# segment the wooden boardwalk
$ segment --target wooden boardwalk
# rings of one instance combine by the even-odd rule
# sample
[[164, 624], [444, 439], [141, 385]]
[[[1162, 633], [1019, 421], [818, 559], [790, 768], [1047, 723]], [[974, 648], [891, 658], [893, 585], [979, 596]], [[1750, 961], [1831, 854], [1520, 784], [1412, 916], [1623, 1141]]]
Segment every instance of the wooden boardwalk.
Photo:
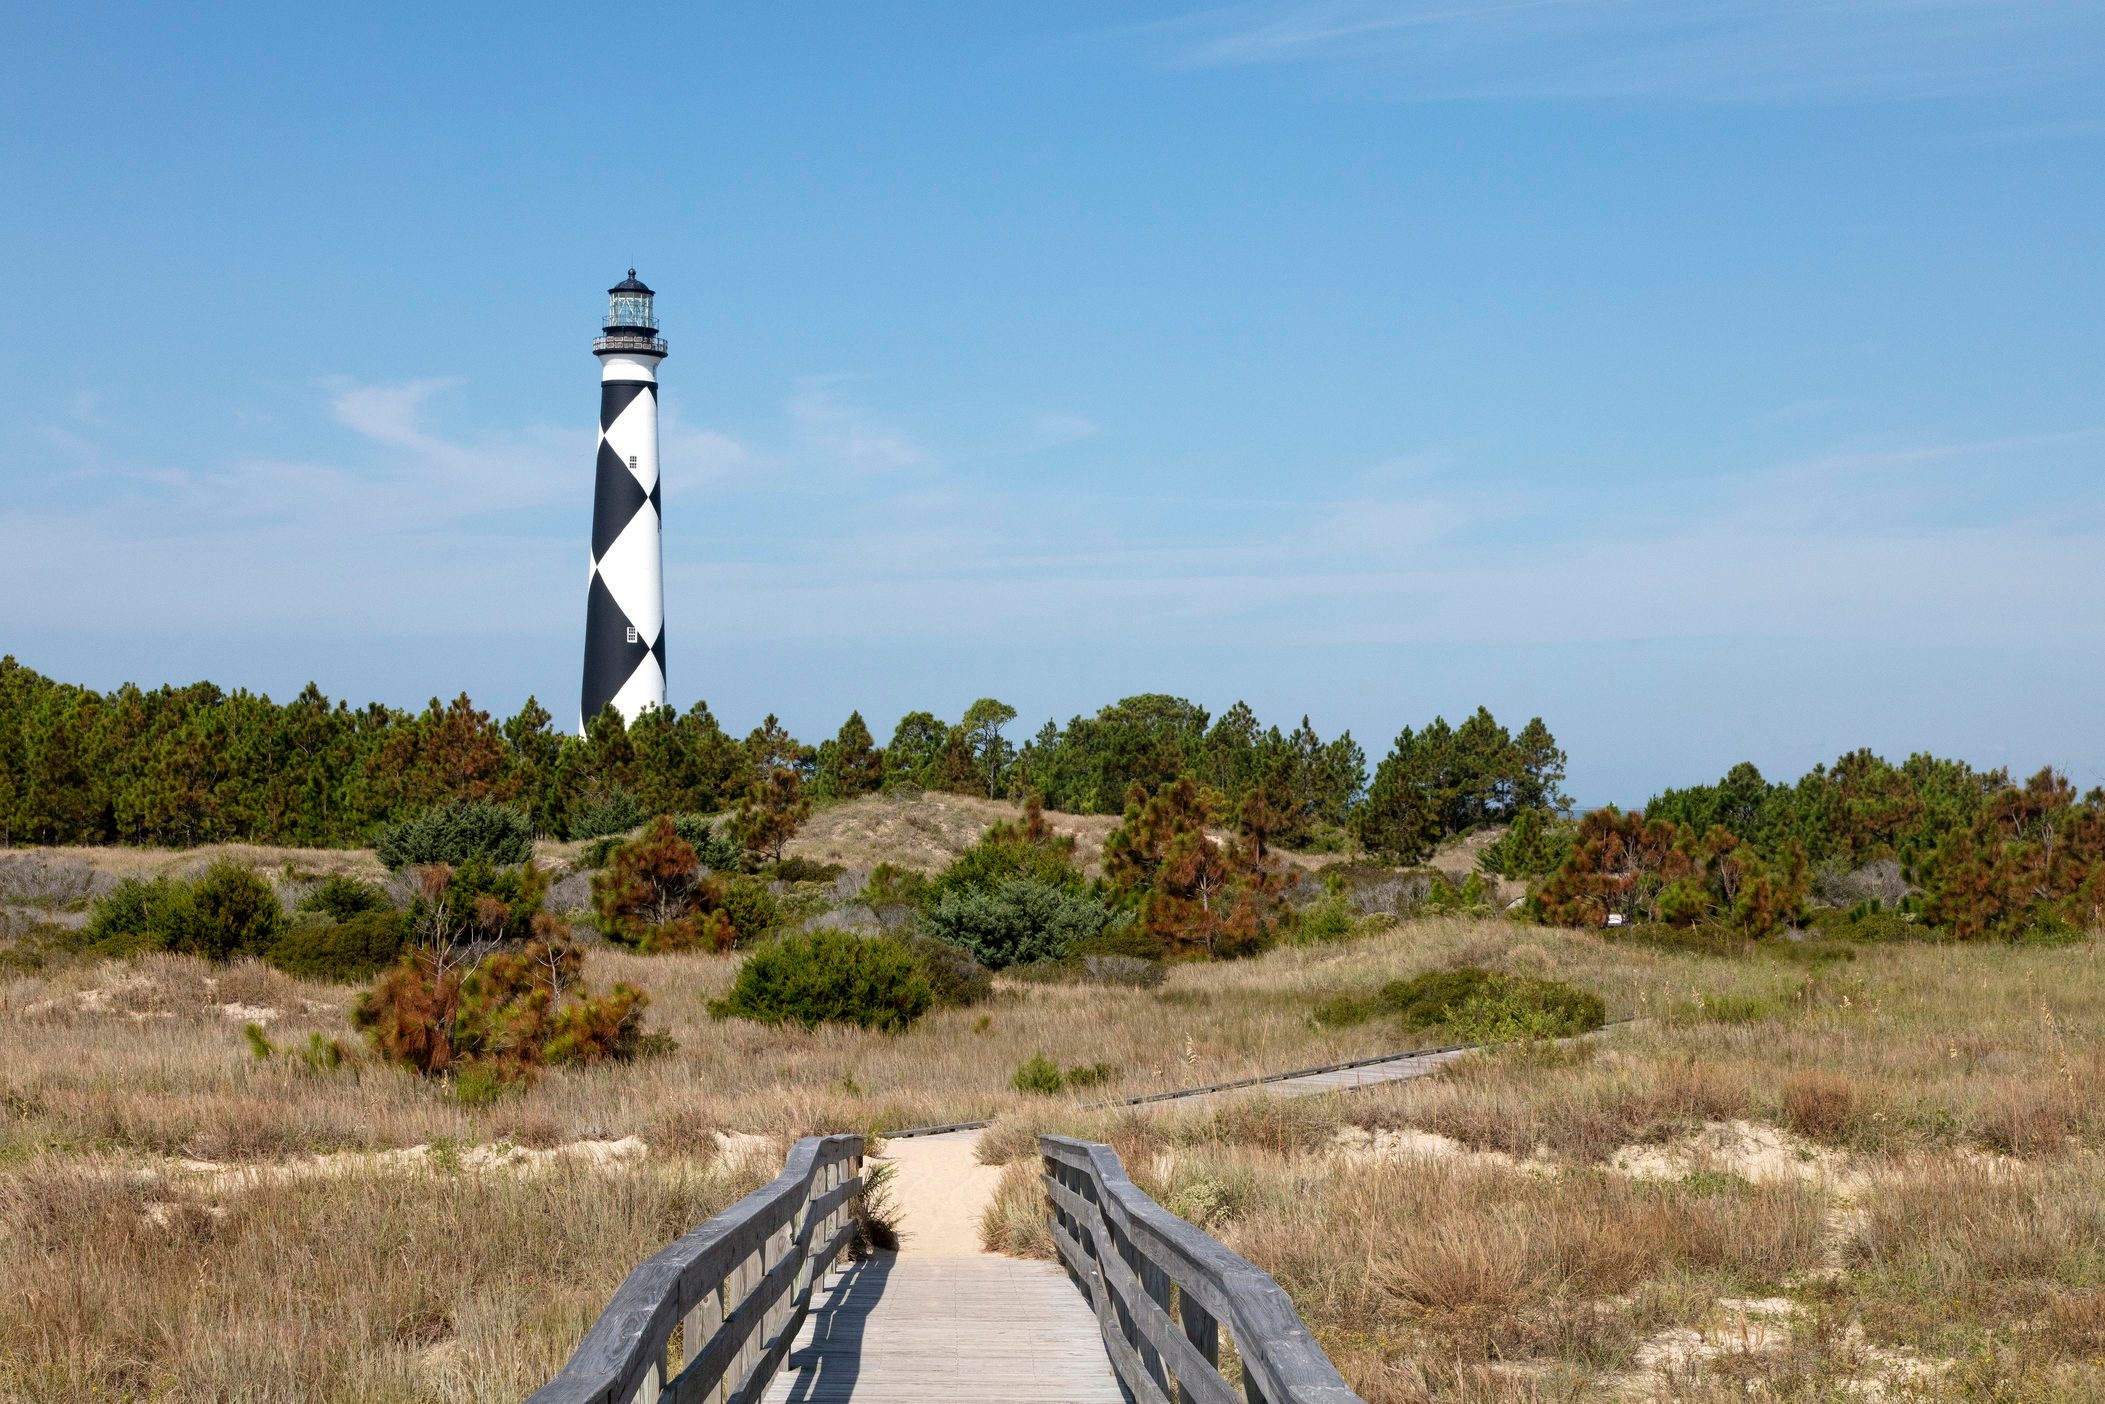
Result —
[[[1121, 1404], [1129, 1399], [1111, 1368], [1094, 1311], [1058, 1266], [977, 1252], [977, 1221], [1000, 1173], [975, 1164], [976, 1129], [891, 1140], [885, 1157], [897, 1167], [892, 1188], [904, 1249], [849, 1266], [820, 1289], [787, 1361], [764, 1396], [768, 1404], [931, 1404], [952, 1400], [1000, 1400], [1007, 1404]], [[1461, 1054], [1444, 1052], [1175, 1098], [1176, 1105], [1255, 1095], [1304, 1097], [1423, 1077]]]
[[990, 1255], [979, 1247], [978, 1222], [1000, 1179], [1000, 1169], [976, 1161], [977, 1131], [892, 1142], [882, 1160], [894, 1169], [889, 1188], [902, 1249], [851, 1266], [820, 1289], [789, 1357], [764, 1398], [772, 1404], [885, 1404], [990, 1399], [1032, 1404], [1117, 1404], [1125, 1398], [1110, 1364], [1093, 1309], [1054, 1264]]
[[932, 1257], [884, 1254], [846, 1268], [821, 1291], [788, 1359], [764, 1396], [772, 1404], [937, 1404], [941, 1401], [999, 1400], [1006, 1404], [1118, 1404], [1127, 1399], [1112, 1371], [1094, 1313], [1060, 1268], [1048, 1263], [996, 1257]]

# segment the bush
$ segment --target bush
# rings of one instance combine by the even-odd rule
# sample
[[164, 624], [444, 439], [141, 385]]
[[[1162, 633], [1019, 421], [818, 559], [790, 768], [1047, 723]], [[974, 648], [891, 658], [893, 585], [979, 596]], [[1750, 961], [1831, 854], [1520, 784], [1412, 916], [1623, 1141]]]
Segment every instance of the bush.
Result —
[[955, 945], [916, 933], [901, 937], [916, 956], [929, 983], [937, 1007], [963, 1007], [983, 1001], [992, 995], [991, 973], [966, 951]]
[[174, 878], [158, 877], [151, 879], [126, 879], [94, 903], [84, 933], [94, 954], [120, 956], [173, 948], [188, 927], [191, 899], [190, 885]]
[[1109, 1063], [1097, 1062], [1087, 1065], [1071, 1066], [1065, 1070], [1065, 1081], [1068, 1087], [1078, 1089], [1099, 1086], [1109, 1082], [1117, 1070]]
[[609, 790], [571, 815], [567, 825], [568, 836], [573, 840], [590, 839], [627, 833], [643, 824], [649, 816], [636, 798], [627, 791], [617, 787]]
[[191, 886], [184, 928], [170, 948], [222, 961], [238, 955], [262, 956], [267, 953], [287, 927], [287, 917], [271, 884], [246, 866], [231, 860], [218, 860]]
[[1064, 1090], [1065, 1080], [1058, 1066], [1042, 1055], [1034, 1055], [1017, 1068], [1011, 1079], [1011, 1085], [1015, 1090], [1046, 1095], [1056, 1094]]
[[811, 932], [787, 935], [754, 950], [742, 966], [729, 994], [709, 1006], [717, 1018], [742, 1018], [768, 1024], [793, 1023], [809, 1029], [828, 1021], [897, 1032], [913, 1024], [935, 1001], [934, 991], [920, 961], [908, 943], [889, 937], [862, 938], [846, 932], [822, 928]]
[[736, 843], [705, 816], [694, 814], [672, 815], [675, 834], [695, 849], [700, 864], [714, 872], [735, 872], [741, 867], [742, 851]]
[[265, 957], [269, 964], [289, 974], [305, 978], [341, 983], [366, 981], [395, 961], [409, 937], [410, 921], [406, 913], [390, 911], [364, 911], [338, 922], [296, 925], [279, 938]]
[[923, 902], [930, 880], [921, 872], [882, 861], [870, 873], [857, 899], [874, 910], [890, 906], [904, 906], [919, 907]]
[[479, 858], [499, 867], [523, 863], [532, 857], [532, 828], [526, 815], [515, 807], [483, 801], [456, 801], [386, 828], [375, 845], [378, 858], [389, 870], [439, 863], [457, 865]]
[[1110, 920], [1110, 910], [1086, 894], [1025, 877], [1004, 880], [990, 889], [951, 890], [943, 894], [924, 918], [924, 929], [932, 936], [963, 948], [992, 970], [1030, 961], [1063, 959], [1080, 943], [1099, 935]]
[[726, 951], [751, 933], [738, 931], [725, 907], [726, 885], [722, 879], [702, 873], [694, 848], [678, 836], [673, 819], [662, 817], [652, 822], [638, 838], [617, 847], [604, 870], [594, 877], [592, 885], [597, 927], [608, 938], [647, 952], [699, 949]]
[[834, 883], [847, 871], [842, 865], [798, 856], [787, 856], [762, 867], [761, 875], [770, 880], [787, 883]]
[[934, 879], [922, 886], [922, 905], [930, 910], [948, 894], [992, 890], [1013, 879], [1028, 879], [1044, 885], [1079, 894], [1090, 884], [1074, 862], [1075, 838], [1054, 833], [1044, 818], [1043, 804], [1034, 797], [1027, 803], [1023, 820], [996, 822]]
[[582, 956], [567, 944], [534, 940], [517, 950], [492, 952], [470, 967], [442, 966], [429, 948], [412, 949], [385, 971], [354, 1007], [353, 1020], [381, 1055], [427, 1075], [462, 1074], [478, 1089], [523, 1083], [542, 1065], [631, 1059], [648, 1046], [640, 1022], [648, 997], [631, 985], [618, 984], [602, 995], [591, 995], [581, 983]]
[[1348, 897], [1341, 889], [1335, 889], [1294, 916], [1288, 928], [1291, 942], [1298, 945], [1316, 945], [1329, 944], [1350, 939], [1359, 932], [1359, 920]]
[[1598, 996], [1561, 981], [1511, 976], [1473, 966], [1428, 972], [1382, 987], [1380, 1005], [1395, 1015], [1406, 1029], [1422, 1029], [1445, 1025], [1469, 1042], [1497, 1042], [1516, 1037], [1541, 1038], [1570, 1036], [1600, 1028], [1605, 1022], [1605, 1005]]
[[386, 893], [379, 886], [344, 875], [330, 876], [299, 901], [297, 909], [302, 912], [322, 913], [337, 922], [348, 921], [363, 914], [384, 911], [391, 906]]
[[551, 878], [530, 861], [516, 867], [500, 868], [478, 857], [451, 869], [439, 864], [421, 870], [422, 888], [410, 911], [412, 929], [428, 940], [465, 938], [483, 944], [516, 944], [553, 933], [548, 928], [561, 925], [541, 913]]

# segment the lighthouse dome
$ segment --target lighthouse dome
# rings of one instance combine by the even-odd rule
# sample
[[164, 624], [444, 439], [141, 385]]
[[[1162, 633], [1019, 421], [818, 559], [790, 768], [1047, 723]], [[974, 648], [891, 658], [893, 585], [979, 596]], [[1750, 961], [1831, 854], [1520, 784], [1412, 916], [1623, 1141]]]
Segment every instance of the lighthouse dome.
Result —
[[611, 335], [623, 332], [653, 332], [657, 327], [653, 306], [654, 292], [636, 277], [632, 267], [626, 278], [609, 289], [610, 302], [605, 331]]

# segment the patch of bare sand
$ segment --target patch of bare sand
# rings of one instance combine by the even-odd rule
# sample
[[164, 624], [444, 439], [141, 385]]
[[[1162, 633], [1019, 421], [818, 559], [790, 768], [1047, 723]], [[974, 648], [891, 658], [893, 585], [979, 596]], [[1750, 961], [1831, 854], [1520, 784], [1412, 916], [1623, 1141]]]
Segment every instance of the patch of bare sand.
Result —
[[1814, 1144], [1777, 1127], [1743, 1120], [1707, 1123], [1694, 1133], [1663, 1144], [1624, 1146], [1609, 1161], [1611, 1170], [1634, 1178], [1676, 1180], [1700, 1173], [1728, 1174], [1753, 1183], [1823, 1183], [1839, 1189], [1855, 1189], [1864, 1178], [1847, 1154]]
[[[1636, 1349], [1631, 1370], [1606, 1382], [1610, 1398], [1647, 1401], [1672, 1396], [1678, 1388], [1710, 1371], [1720, 1360], [1772, 1359], [1785, 1353], [1806, 1314], [1804, 1307], [1788, 1298], [1719, 1298], [1698, 1326], [1672, 1328], [1653, 1335]], [[1878, 1400], [1897, 1390], [1907, 1390], [1908, 1398], [1952, 1369], [1954, 1361], [1925, 1357], [1910, 1350], [1877, 1346], [1867, 1339], [1860, 1324], [1851, 1321], [1844, 1329], [1838, 1345], [1851, 1373], [1837, 1384], [1843, 1394]]]
[[262, 1185], [331, 1178], [368, 1171], [410, 1172], [431, 1169], [450, 1171], [533, 1171], [566, 1161], [598, 1169], [617, 1169], [646, 1159], [649, 1146], [639, 1137], [631, 1136], [618, 1139], [587, 1139], [539, 1150], [507, 1143], [474, 1146], [463, 1149], [425, 1144], [391, 1150], [335, 1152], [293, 1161], [243, 1165], [201, 1160], [178, 1160], [173, 1166], [178, 1184], [209, 1193], [232, 1193]]
[[893, 1176], [887, 1188], [894, 1211], [903, 1256], [974, 1257], [988, 1256], [980, 1241], [980, 1225], [1001, 1180], [1004, 1167], [981, 1164], [977, 1158], [978, 1130], [921, 1137], [895, 1138], [885, 1142], [882, 1155], [871, 1159], [893, 1166]]
[[1445, 1135], [1410, 1127], [1371, 1129], [1347, 1124], [1336, 1131], [1332, 1152], [1341, 1160], [1362, 1163], [1402, 1159], [1450, 1160], [1500, 1168], [1548, 1168], [1548, 1162], [1536, 1160], [1523, 1161], [1502, 1151], [1476, 1151]]

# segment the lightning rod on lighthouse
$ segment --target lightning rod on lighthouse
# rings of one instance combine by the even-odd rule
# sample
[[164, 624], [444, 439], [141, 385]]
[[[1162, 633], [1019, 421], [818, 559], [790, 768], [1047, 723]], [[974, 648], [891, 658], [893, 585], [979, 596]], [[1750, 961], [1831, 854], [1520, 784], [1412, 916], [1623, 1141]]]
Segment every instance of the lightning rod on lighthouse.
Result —
[[665, 704], [665, 669], [656, 367], [668, 353], [668, 342], [658, 336], [651, 289], [636, 278], [633, 267], [626, 278], [609, 290], [609, 313], [592, 350], [601, 363], [601, 394], [580, 728], [611, 702], [626, 721], [633, 721], [645, 707]]

